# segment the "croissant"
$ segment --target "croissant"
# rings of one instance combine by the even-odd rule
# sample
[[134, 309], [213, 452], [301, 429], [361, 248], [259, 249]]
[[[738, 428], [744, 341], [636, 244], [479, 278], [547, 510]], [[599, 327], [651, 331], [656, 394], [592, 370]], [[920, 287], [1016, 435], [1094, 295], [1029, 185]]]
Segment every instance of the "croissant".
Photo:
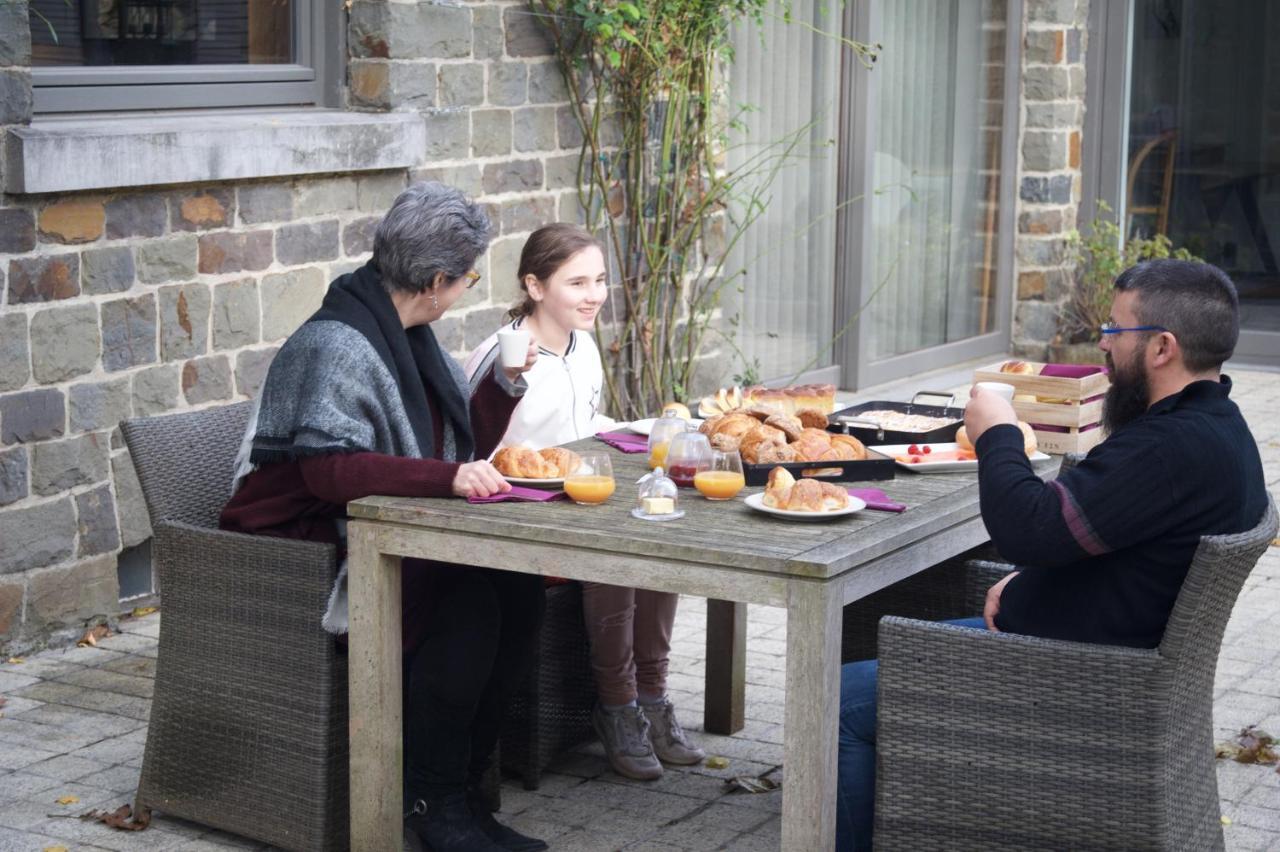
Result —
[[789, 471], [781, 467], [777, 467], [769, 472], [766, 488], [762, 500], [763, 504], [772, 508], [784, 508], [791, 489], [795, 483], [795, 479]]
[[577, 470], [581, 462], [581, 458], [577, 453], [561, 447], [552, 447], [538, 451], [541, 457], [556, 468], [555, 477], [565, 477]]
[[727, 416], [717, 424], [712, 432], [712, 436], [719, 435], [727, 435], [738, 439], [757, 426], [758, 422], [755, 418], [742, 414], [733, 414]]
[[789, 445], [796, 450], [797, 459], [801, 461], [816, 461], [831, 448], [830, 442], [815, 439], [810, 436], [805, 436]]
[[847, 489], [827, 482], [821, 482], [822, 500], [823, 511], [828, 511], [846, 508], [849, 504], [849, 497]]
[[843, 446], [847, 446], [852, 451], [853, 455], [848, 458], [855, 460], [864, 460], [867, 456], [867, 452], [864, 444], [856, 438], [850, 435], [840, 434], [832, 434], [830, 439], [832, 447]]
[[797, 481], [785, 468], [778, 467], [770, 471], [768, 482], [762, 501], [767, 507], [796, 511], [817, 512], [837, 510], [848, 506], [848, 493], [844, 488], [830, 483], [819, 482], [812, 479], [801, 479]]
[[783, 433], [769, 426], [760, 425], [743, 436], [738, 448], [745, 462], [752, 464], [758, 463], [758, 453], [765, 445], [785, 445], [786, 439]]
[[698, 432], [709, 436], [714, 433], [717, 426], [725, 419], [726, 415], [718, 414], [704, 420], [698, 428]]
[[538, 453], [525, 447], [504, 447], [494, 455], [492, 463], [497, 470], [505, 476], [533, 479], [549, 479], [558, 477], [558, 467]]
[[741, 443], [741, 438], [727, 432], [710, 435], [709, 442], [712, 448], [724, 452], [740, 451]]

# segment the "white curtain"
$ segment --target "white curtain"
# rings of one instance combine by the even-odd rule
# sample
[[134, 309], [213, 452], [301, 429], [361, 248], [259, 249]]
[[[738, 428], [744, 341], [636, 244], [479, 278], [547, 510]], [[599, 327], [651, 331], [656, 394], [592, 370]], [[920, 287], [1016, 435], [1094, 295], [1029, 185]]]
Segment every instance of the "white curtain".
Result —
[[736, 336], [739, 353], [726, 346], [721, 371], [726, 381], [751, 366], [762, 380], [787, 378], [802, 368], [823, 367], [833, 362], [829, 346], [833, 331], [835, 238], [838, 154], [834, 142], [838, 117], [840, 47], [834, 35], [840, 33], [842, 5], [821, 0], [796, 0], [790, 4], [791, 25], [780, 20], [785, 8], [778, 3], [767, 10], [763, 30], [752, 21], [740, 25], [734, 34], [735, 59], [728, 71], [729, 109], [750, 108], [738, 114], [745, 127], [745, 144], [733, 146], [728, 154], [731, 167], [770, 156], [765, 152], [800, 133], [800, 141], [768, 190], [766, 209], [737, 245], [726, 268], [745, 271], [741, 293], [729, 292], [724, 303], [726, 317], [738, 317]]
[[874, 361], [979, 334], [983, 301], [994, 293], [994, 272], [989, 265], [996, 233], [986, 191], [994, 185], [986, 174], [996, 165], [982, 135], [987, 50], [979, 3], [969, 0], [879, 0], [880, 31], [874, 38], [884, 46], [873, 73], [879, 93], [871, 132], [874, 143], [869, 205], [872, 224], [870, 282], [864, 282], [864, 295], [879, 289], [870, 305], [870, 333], [862, 351]]

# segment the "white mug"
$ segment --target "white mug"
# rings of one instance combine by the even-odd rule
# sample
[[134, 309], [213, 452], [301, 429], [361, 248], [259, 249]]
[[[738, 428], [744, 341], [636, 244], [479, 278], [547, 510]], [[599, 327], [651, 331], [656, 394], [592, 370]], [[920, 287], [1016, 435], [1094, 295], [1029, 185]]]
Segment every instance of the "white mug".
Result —
[[498, 331], [497, 336], [500, 353], [500, 363], [505, 368], [518, 368], [525, 366], [530, 339], [530, 332], [526, 329], [512, 329], [508, 328]]
[[1009, 402], [1012, 402], [1015, 391], [1014, 385], [1001, 382], [984, 381], [977, 383], [977, 387], [985, 391], [997, 394]]

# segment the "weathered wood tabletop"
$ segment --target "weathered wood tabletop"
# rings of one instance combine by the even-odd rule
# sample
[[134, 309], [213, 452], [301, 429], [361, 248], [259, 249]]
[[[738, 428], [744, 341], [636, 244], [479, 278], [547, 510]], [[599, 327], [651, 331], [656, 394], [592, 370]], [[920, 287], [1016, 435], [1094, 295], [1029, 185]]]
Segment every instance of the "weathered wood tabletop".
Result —
[[[743, 496], [763, 489], [749, 488], [731, 502], [711, 502], [691, 490], [681, 489], [682, 520], [655, 523], [632, 517], [637, 481], [647, 470], [644, 454], [626, 455], [590, 439], [571, 447], [610, 452], [618, 489], [606, 504], [585, 507], [568, 502], [470, 504], [458, 499], [369, 498], [351, 503], [349, 531], [352, 849], [386, 849], [400, 831], [400, 617], [398, 572], [402, 556], [416, 556], [495, 568], [699, 595], [719, 602], [709, 608], [707, 724], [729, 730], [741, 725], [743, 607], [749, 602], [788, 608], [785, 738], [788, 773], [783, 809], [783, 849], [830, 849], [834, 844], [835, 747], [842, 606], [988, 540], [979, 515], [976, 473], [921, 475], [903, 471], [893, 480], [848, 484], [876, 488], [909, 508], [901, 514], [869, 510], [820, 522], [798, 522], [760, 513], [744, 505]], [[1042, 476], [1056, 467], [1056, 460], [1037, 465]]]

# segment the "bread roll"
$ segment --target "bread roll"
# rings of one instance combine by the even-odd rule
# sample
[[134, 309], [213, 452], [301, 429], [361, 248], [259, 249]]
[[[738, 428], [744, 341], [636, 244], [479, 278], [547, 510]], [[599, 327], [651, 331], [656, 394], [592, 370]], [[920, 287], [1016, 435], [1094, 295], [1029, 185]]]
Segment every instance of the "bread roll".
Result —
[[1001, 365], [1000, 372], [1006, 373], [1019, 374], [1036, 375], [1038, 371], [1033, 365], [1027, 362], [1018, 360], [1010, 360]]
[[800, 461], [793, 445], [785, 444], [773, 444], [767, 443], [759, 445], [757, 451], [757, 460], [753, 463], [766, 464]]
[[804, 427], [820, 428], [825, 430], [828, 425], [828, 414], [816, 409], [809, 408], [805, 408], [796, 412], [796, 416], [800, 421]]
[[972, 443], [969, 439], [967, 434], [966, 427], [962, 425], [958, 430], [955, 437], [955, 441], [959, 449], [968, 450], [972, 451], [974, 448]]
[[1038, 449], [1038, 443], [1037, 438], [1030, 424], [1019, 420], [1017, 424], [1023, 434], [1024, 440], [1024, 451], [1028, 457], [1034, 455]]
[[662, 407], [663, 414], [673, 409], [680, 418], [687, 420], [691, 419], [691, 414], [689, 408], [683, 404], [678, 402], [673, 401], [665, 403]]

